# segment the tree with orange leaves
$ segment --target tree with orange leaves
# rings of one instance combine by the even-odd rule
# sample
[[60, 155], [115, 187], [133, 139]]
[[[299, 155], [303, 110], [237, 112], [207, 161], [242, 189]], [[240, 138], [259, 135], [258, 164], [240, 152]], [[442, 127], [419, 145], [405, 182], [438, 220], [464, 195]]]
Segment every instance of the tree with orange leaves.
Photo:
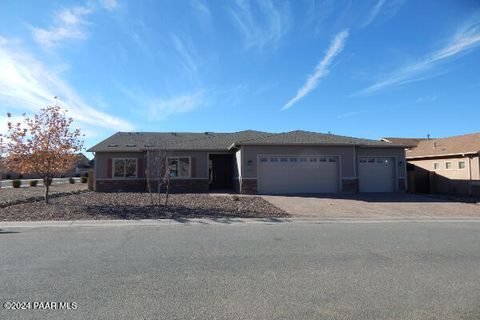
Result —
[[[73, 168], [77, 160], [76, 153], [82, 150], [83, 142], [80, 130], [71, 128], [73, 119], [67, 117], [65, 111], [56, 105], [40, 109], [40, 112], [36, 114], [31, 118], [23, 114], [23, 121], [13, 124], [10, 120], [8, 123], [8, 131], [6, 137], [7, 164], [10, 170], [16, 171], [22, 174], [36, 173], [43, 178], [45, 193], [45, 203], [49, 204], [49, 186], [54, 174], [65, 172]], [[7, 114], [8, 118], [11, 119], [11, 114]]]

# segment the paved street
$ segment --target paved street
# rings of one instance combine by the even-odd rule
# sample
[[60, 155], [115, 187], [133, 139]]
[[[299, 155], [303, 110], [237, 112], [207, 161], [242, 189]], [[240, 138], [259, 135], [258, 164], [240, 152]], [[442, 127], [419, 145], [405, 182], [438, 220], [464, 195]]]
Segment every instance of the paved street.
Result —
[[312, 223], [282, 222], [277, 223], [185, 224], [141, 226], [121, 226], [17, 228], [3, 228], [0, 232], [0, 301], [42, 301], [77, 302], [78, 310], [6, 310], [0, 307], [0, 319], [480, 319], [480, 222], [317, 222]]

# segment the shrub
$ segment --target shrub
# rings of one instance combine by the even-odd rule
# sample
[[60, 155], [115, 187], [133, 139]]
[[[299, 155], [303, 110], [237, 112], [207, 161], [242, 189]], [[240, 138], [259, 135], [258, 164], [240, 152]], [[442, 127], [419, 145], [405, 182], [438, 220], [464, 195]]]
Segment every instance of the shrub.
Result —
[[69, 181], [70, 184], [74, 184], [75, 182], [74, 178], [73, 177], [69, 177], [68, 181]]
[[31, 187], [36, 187], [38, 183], [38, 180], [31, 180], [30, 179], [29, 184]]
[[87, 183], [88, 179], [88, 178], [84, 176], [82, 177], [81, 178], [81, 183]]
[[17, 179], [13, 179], [15, 180], [12, 180], [12, 187], [15, 188], [19, 188], [21, 185], [21, 180]]

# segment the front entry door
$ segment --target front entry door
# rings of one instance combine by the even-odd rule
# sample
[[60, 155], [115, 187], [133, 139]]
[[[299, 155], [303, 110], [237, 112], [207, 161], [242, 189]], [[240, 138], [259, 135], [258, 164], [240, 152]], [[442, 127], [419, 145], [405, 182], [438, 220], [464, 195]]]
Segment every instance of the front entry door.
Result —
[[232, 155], [210, 155], [211, 166], [210, 173], [210, 185], [211, 189], [232, 189], [232, 173], [233, 159]]

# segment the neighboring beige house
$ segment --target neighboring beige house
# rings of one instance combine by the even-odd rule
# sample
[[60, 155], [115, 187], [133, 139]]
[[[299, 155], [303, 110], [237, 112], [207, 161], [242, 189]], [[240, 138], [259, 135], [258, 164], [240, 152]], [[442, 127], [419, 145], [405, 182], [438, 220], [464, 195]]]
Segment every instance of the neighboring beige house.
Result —
[[147, 189], [146, 168], [151, 174], [154, 188], [157, 184], [155, 180], [166, 175], [171, 177], [170, 190], [174, 192], [208, 192], [212, 190], [229, 190], [245, 193], [277, 194], [284, 193], [387, 192], [405, 191], [406, 176], [405, 146], [379, 141], [297, 130], [284, 133], [271, 133], [248, 130], [233, 133], [137, 132], [119, 132], [87, 150], [95, 154], [94, 191], [143, 191]]
[[[430, 138], [426, 139], [388, 138], [383, 138], [394, 143], [403, 143], [410, 146], [406, 151], [406, 156], [409, 167], [409, 171], [415, 173], [408, 176], [415, 181], [409, 181], [409, 189], [414, 192], [423, 192], [447, 194], [476, 195], [480, 195], [480, 163], [479, 159], [480, 147], [480, 133], [463, 135], [437, 139]], [[406, 143], [408, 139], [411, 143]]]

